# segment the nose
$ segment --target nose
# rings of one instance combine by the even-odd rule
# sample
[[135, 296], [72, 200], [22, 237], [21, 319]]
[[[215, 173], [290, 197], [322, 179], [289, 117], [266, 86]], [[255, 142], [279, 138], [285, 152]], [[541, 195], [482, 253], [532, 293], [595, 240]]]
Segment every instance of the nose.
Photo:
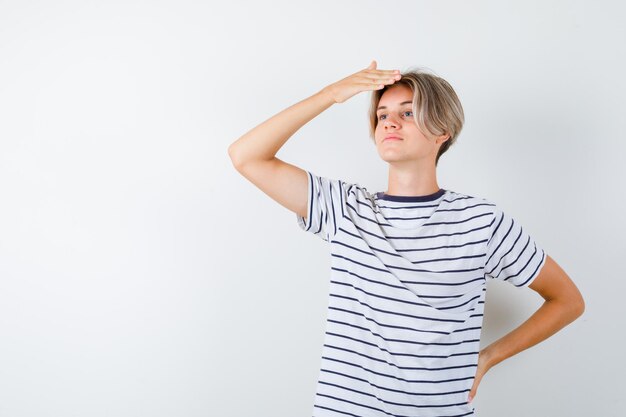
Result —
[[387, 128], [393, 126], [393, 127], [397, 127], [398, 125], [397, 121], [394, 119], [392, 119], [390, 115], [386, 115], [388, 116], [383, 121], [383, 126]]

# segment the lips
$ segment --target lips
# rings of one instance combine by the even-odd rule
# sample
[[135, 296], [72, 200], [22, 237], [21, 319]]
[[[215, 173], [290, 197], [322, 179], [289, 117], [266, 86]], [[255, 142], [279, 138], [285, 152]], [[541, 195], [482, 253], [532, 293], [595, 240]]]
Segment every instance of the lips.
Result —
[[401, 140], [403, 139], [397, 136], [391, 135], [386, 137], [385, 136], [384, 141], [391, 140]]

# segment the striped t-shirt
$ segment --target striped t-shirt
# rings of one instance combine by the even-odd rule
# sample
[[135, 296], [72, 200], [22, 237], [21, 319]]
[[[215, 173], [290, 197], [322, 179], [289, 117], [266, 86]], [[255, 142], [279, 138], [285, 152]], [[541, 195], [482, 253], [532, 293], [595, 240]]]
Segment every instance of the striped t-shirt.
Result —
[[363, 186], [318, 176], [308, 171], [308, 206], [306, 219], [297, 215], [298, 226], [330, 243], [331, 257], [330, 289], [321, 364], [314, 402], [313, 416], [389, 417], [474, 416], [474, 406], [466, 402], [476, 373], [486, 290], [486, 278], [500, 279], [519, 287], [528, 286], [538, 274], [545, 261], [545, 253], [516, 221], [487, 200], [444, 189], [426, 196], [394, 196], [380, 192], [371, 194]]

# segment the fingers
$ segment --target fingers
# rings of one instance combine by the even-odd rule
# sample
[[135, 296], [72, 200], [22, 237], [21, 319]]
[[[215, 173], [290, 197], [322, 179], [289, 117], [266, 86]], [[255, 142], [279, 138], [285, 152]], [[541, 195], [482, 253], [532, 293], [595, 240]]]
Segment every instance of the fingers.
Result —
[[[369, 70], [376, 70], [377, 62], [374, 60], [373, 59], [367, 68]], [[395, 71], [400, 72], [397, 70], [377, 70], [378, 71], [388, 72]]]
[[365, 74], [360, 78], [362, 78], [360, 84], [371, 89], [371, 88], [380, 89], [387, 85], [393, 84], [401, 78], [401, 74], [389, 75], [372, 75]]
[[397, 69], [393, 70], [384, 70], [376, 69], [378, 63], [374, 60], [372, 60], [368, 67], [364, 70], [363, 71], [363, 72], [375, 75], [393, 75], [398, 74], [401, 72]]
[[391, 81], [377, 82], [376, 81], [365, 83], [358, 83], [357, 85], [362, 87], [364, 90], [381, 89], [385, 87], [385, 85], [392, 84], [396, 81], [394, 80], [395, 81]]
[[468, 397], [468, 404], [471, 403], [475, 395], [476, 390], [474, 389], [476, 388], [472, 388]]
[[379, 85], [383, 85], [381, 86], [392, 84], [401, 79], [401, 75], [399, 73], [395, 73], [395, 69], [394, 71], [389, 71], [374, 73], [369, 73], [359, 74], [362, 82], [368, 84]]
[[372, 80], [380, 81], [391, 80], [395, 81], [400, 79], [402, 77], [398, 70], [368, 70], [370, 71], [365, 70], [360, 72], [355, 75], [361, 78], [365, 78], [367, 81]]
[[367, 68], [354, 74], [355, 78], [366, 78], [360, 82], [363, 82], [366, 88], [371, 89], [373, 85], [377, 89], [383, 88], [385, 84], [392, 84], [401, 78], [400, 70], [382, 70], [376, 69], [377, 65], [376, 61], [373, 59]]
[[480, 382], [480, 377], [476, 378], [475, 377], [472, 387], [468, 396], [468, 403], [472, 403], [471, 402], [474, 398], [476, 394], [478, 386]]
[[376, 61], [372, 60], [367, 68], [352, 74], [334, 83], [329, 87], [334, 91], [333, 96], [335, 103], [341, 103], [359, 92], [364, 91], [378, 90], [382, 89], [387, 85], [392, 84], [401, 79], [401, 75], [399, 70], [382, 70], [376, 69], [377, 65]]
[[363, 73], [367, 75], [378, 76], [392, 76], [399, 75], [401, 71], [397, 70], [381, 70], [371, 69], [367, 69], [362, 71]]

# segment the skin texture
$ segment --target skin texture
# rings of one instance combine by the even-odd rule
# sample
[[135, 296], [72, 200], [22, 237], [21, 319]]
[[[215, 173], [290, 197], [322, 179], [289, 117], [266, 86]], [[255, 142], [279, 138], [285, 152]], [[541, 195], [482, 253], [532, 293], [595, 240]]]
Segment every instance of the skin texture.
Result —
[[[440, 190], [436, 178], [436, 155], [441, 144], [448, 139], [447, 135], [434, 137], [419, 131], [412, 117], [410, 105], [401, 105], [402, 102], [412, 100], [412, 94], [409, 87], [395, 83], [400, 77], [399, 70], [379, 70], [375, 60], [368, 67], [327, 86], [315, 94], [289, 107], [247, 132], [229, 147], [229, 155], [238, 171], [279, 203], [302, 216], [306, 216], [307, 190], [307, 176], [304, 170], [275, 158], [276, 153], [297, 130], [335, 103], [341, 103], [358, 93], [381, 89], [388, 86], [378, 104], [388, 107], [378, 114], [379, 121], [375, 134], [376, 148], [381, 158], [389, 164], [388, 189], [386, 193], [392, 195], [428, 195]], [[580, 316], [584, 310], [584, 301], [579, 291], [568, 276], [551, 257], [547, 256], [545, 265], [530, 287], [544, 298], [545, 302], [527, 321], [500, 339], [480, 351], [475, 379], [468, 400], [475, 396], [481, 380], [490, 368], [502, 361], [544, 340]], [[399, 136], [403, 140], [391, 142], [384, 141], [385, 137], [392, 134]]]
[[[389, 86], [382, 96], [378, 105], [386, 107], [377, 111], [378, 124], [375, 131], [375, 144], [380, 157], [389, 164], [388, 195], [427, 195], [437, 192], [439, 188], [436, 177], [436, 156], [442, 143], [449, 139], [449, 135], [434, 136], [420, 130], [414, 121], [411, 103], [413, 94], [409, 86], [401, 84]], [[529, 287], [538, 293], [546, 302], [526, 321], [515, 329], [490, 345], [481, 350], [474, 382], [468, 397], [468, 402], [472, 401], [476, 394], [480, 382], [489, 369], [504, 360], [546, 339], [573, 321], [584, 312], [584, 301], [577, 287], [565, 272], [551, 257], [546, 254], [546, 261], [538, 276]], [[402, 140], [384, 140], [389, 135], [399, 136]]]
[[[411, 102], [414, 95], [409, 86], [398, 84], [390, 87], [384, 92], [379, 102], [377, 114], [378, 122], [374, 135], [377, 150], [380, 157], [389, 164], [388, 169], [388, 187], [387, 194], [396, 195], [427, 195], [437, 192], [439, 188], [436, 177], [436, 167], [435, 162], [437, 153], [442, 144], [449, 138], [448, 134], [435, 137], [427, 132], [423, 133], [415, 122], [413, 115]], [[389, 135], [399, 136], [402, 140], [384, 140]], [[380, 110], [381, 105], [386, 108]]]
[[475, 396], [480, 382], [488, 370], [502, 361], [548, 338], [583, 314], [585, 306], [583, 298], [579, 290], [567, 274], [547, 253], [545, 264], [538, 275], [529, 287], [535, 291], [545, 300], [541, 307], [528, 319], [518, 327], [490, 345], [481, 350], [475, 380], [468, 399], [470, 403]]
[[[381, 158], [389, 164], [389, 173], [388, 194], [397, 195], [427, 195], [438, 191], [437, 177], [435, 160], [442, 143], [449, 139], [449, 135], [434, 136], [420, 130], [414, 120], [411, 105], [413, 94], [409, 86], [401, 84], [390, 86], [383, 94], [378, 105], [386, 107], [377, 111], [378, 123], [374, 135], [377, 150]], [[584, 312], [584, 301], [576, 286], [565, 272], [550, 256], [546, 255], [545, 265], [529, 287], [535, 291], [546, 301], [527, 321], [480, 352], [474, 383], [468, 397], [468, 402], [472, 401], [484, 376], [493, 366], [514, 355], [546, 339], [579, 317]], [[400, 140], [384, 140], [389, 136], [398, 136]]]

